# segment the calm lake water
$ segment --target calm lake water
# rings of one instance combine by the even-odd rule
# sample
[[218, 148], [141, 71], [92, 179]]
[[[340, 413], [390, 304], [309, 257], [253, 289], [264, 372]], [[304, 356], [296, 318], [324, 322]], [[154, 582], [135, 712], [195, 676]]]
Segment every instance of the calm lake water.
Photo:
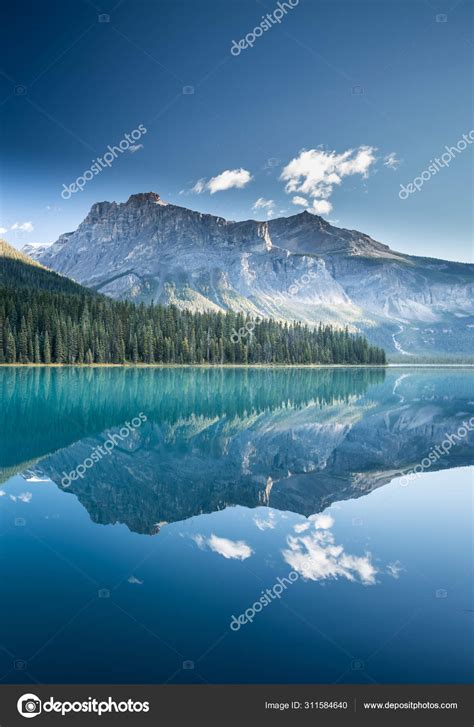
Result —
[[[461, 428], [474, 414], [473, 375], [461, 369], [224, 369], [29, 369], [4, 367], [0, 369], [0, 680], [5, 683], [263, 683], [391, 683], [470, 682], [473, 670], [472, 525], [474, 433]], [[401, 477], [421, 463], [417, 478]]]

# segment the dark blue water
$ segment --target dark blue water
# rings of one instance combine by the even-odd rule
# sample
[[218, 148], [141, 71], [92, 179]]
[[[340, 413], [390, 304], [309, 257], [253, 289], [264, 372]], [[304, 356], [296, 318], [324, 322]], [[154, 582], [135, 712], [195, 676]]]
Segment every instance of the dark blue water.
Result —
[[[287, 682], [324, 683], [468, 682], [472, 677], [472, 487], [474, 432], [459, 429], [474, 415], [472, 375], [466, 370], [372, 370], [35, 369], [1, 368], [0, 373], [0, 559], [0, 679], [5, 683]], [[97, 458], [75, 479], [69, 476], [95, 452]], [[231, 621], [247, 611], [249, 620], [232, 630]], [[416, 478], [402, 477], [423, 460], [425, 464]], [[252, 607], [270, 589], [265, 605]]]

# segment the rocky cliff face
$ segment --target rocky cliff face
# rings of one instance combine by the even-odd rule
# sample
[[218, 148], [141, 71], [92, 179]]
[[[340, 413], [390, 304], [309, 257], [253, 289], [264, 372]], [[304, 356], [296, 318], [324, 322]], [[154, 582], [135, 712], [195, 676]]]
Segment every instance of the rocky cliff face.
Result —
[[468, 356], [474, 352], [474, 266], [401, 254], [357, 231], [336, 228], [321, 218], [306, 212], [290, 217], [263, 222], [254, 221], [234, 222], [166, 203], [155, 193], [131, 195], [127, 203], [106, 202], [96, 203], [76, 231], [62, 235], [52, 246], [29, 254], [45, 265], [111, 297], [169, 304], [200, 311], [229, 309], [285, 320], [298, 320], [313, 326], [321, 321], [349, 325], [351, 329], [363, 331], [372, 342], [382, 345], [391, 353], [412, 362], [413, 356], [454, 355]]

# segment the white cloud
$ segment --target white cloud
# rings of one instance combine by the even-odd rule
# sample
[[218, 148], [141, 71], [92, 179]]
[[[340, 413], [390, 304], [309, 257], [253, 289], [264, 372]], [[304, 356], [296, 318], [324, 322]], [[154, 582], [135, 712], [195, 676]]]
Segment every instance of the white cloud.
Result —
[[333, 521], [330, 516], [321, 515], [313, 517], [316, 529], [311, 533], [300, 537], [289, 536], [287, 540], [288, 548], [283, 551], [284, 560], [297, 572], [303, 577], [313, 581], [342, 577], [352, 581], [358, 580], [365, 585], [371, 585], [375, 584], [376, 569], [372, 563], [370, 554], [366, 552], [365, 556], [356, 556], [345, 553], [343, 546], [335, 544], [335, 538], [329, 528]]
[[[303, 150], [283, 168], [280, 179], [286, 182], [285, 191], [289, 194], [300, 193], [313, 198], [313, 209], [319, 213], [326, 213], [333, 208], [328, 201], [332, 194], [335, 186], [340, 185], [344, 177], [357, 174], [367, 178], [369, 170], [375, 159], [375, 148], [368, 146], [362, 146], [355, 150], [351, 149], [338, 154], [334, 151], [328, 152], [318, 149]], [[303, 197], [299, 196], [293, 198], [293, 204], [302, 204]]]
[[248, 184], [253, 178], [250, 172], [242, 168], [239, 169], [227, 170], [208, 180], [204, 178], [199, 179], [190, 190], [193, 193], [200, 194], [208, 190], [212, 195], [219, 191], [224, 191], [233, 188], [242, 188]]
[[217, 537], [213, 533], [207, 542], [210, 549], [228, 559], [235, 559], [244, 560], [250, 557], [254, 551], [243, 541], [233, 541], [229, 539]]
[[305, 207], [307, 208], [309, 205], [308, 201], [304, 198], [300, 196], [294, 196], [292, 199], [292, 204]]
[[32, 222], [28, 221], [27, 222], [19, 223], [15, 223], [11, 226], [10, 230], [17, 230], [27, 232], [32, 232], [34, 229]]
[[200, 178], [192, 188], [191, 191], [192, 192], [199, 194], [203, 193], [206, 189], [206, 179], [204, 178]]
[[313, 200], [313, 208], [316, 214], [329, 214], [332, 209], [332, 205], [329, 201], [325, 200]]
[[396, 170], [402, 161], [397, 158], [395, 151], [390, 153], [383, 158], [383, 165], [391, 169]]
[[270, 209], [274, 207], [274, 201], [272, 200], [266, 200], [265, 198], [261, 197], [257, 199], [252, 208], [253, 210], [264, 209]]
[[8, 231], [7, 228], [1, 227], [0, 228], [0, 234], [4, 234]]
[[242, 188], [250, 182], [252, 178], [250, 172], [242, 168], [238, 169], [225, 171], [215, 177], [211, 178], [207, 184], [207, 187], [212, 195], [219, 191], [223, 191], [232, 188]]
[[7, 493], [3, 490], [0, 490], [0, 497], [7, 495], [5, 494]]
[[404, 568], [399, 560], [397, 560], [387, 565], [387, 573], [395, 579], [398, 579], [400, 574], [404, 569]]
[[19, 500], [25, 503], [29, 503], [31, 501], [32, 497], [32, 493], [30, 492], [23, 492], [25, 493], [21, 493], [18, 497]]
[[205, 549], [206, 545], [206, 539], [200, 534], [198, 534], [194, 536], [191, 536], [191, 538], [196, 544], [200, 549]]
[[190, 537], [201, 550], [209, 549], [221, 555], [227, 559], [235, 559], [244, 560], [248, 558], [252, 555], [253, 551], [244, 541], [233, 541], [229, 539], [219, 537], [213, 534], [208, 539], [200, 533]]
[[273, 216], [275, 212], [275, 204], [273, 200], [267, 200], [262, 197], [257, 199], [252, 208], [255, 211], [262, 210], [266, 210], [266, 214], [269, 218]]
[[333, 526], [334, 520], [331, 515], [325, 514], [319, 514], [315, 515], [309, 516], [309, 520], [313, 522], [315, 529], [329, 529]]
[[256, 525], [259, 529], [263, 531], [267, 529], [275, 529], [275, 517], [274, 513], [270, 511], [268, 515], [267, 521], [261, 518], [255, 517], [254, 521]]
[[128, 579], [128, 583], [133, 584], [142, 585], [143, 583], [144, 582], [133, 575], [131, 575]]
[[305, 531], [309, 529], [310, 528], [310, 524], [309, 522], [305, 522], [303, 523], [299, 523], [294, 526], [294, 530], [296, 533], [300, 533]]
[[135, 153], [141, 149], [144, 148], [143, 145], [144, 144], [133, 144], [129, 146], [128, 151], [133, 154], [134, 153]]

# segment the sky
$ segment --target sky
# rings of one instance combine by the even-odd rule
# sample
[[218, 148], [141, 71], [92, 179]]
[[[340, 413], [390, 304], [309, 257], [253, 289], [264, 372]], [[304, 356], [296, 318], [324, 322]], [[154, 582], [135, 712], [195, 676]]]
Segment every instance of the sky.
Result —
[[19, 0], [5, 8], [0, 33], [3, 60], [0, 66], [0, 235], [14, 245], [54, 242], [62, 233], [76, 229], [95, 201], [126, 201], [131, 194], [155, 190], [167, 202], [236, 220], [290, 216], [306, 209], [343, 228], [358, 229], [404, 253], [472, 262], [472, 214], [474, 127], [472, 116], [472, 3], [455, 0], [380, 0], [360, 1], [272, 0], [60, 0]]

